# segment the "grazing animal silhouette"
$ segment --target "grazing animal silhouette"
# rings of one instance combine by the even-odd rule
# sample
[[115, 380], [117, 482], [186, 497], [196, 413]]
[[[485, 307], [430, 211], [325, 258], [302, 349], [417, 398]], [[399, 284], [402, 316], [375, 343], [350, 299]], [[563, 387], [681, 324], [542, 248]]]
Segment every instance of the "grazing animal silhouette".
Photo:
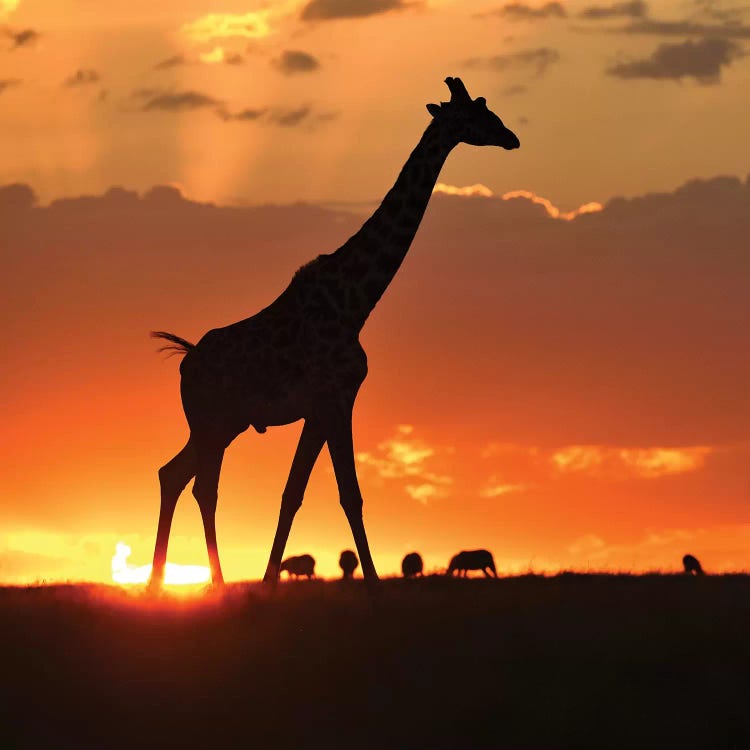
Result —
[[359, 561], [356, 554], [351, 550], [344, 550], [341, 554], [339, 560], [339, 565], [342, 570], [344, 579], [351, 579], [355, 570], [359, 566]]
[[484, 98], [471, 99], [461, 79], [448, 77], [451, 101], [426, 106], [433, 118], [381, 204], [359, 230], [334, 253], [321, 255], [297, 271], [288, 287], [269, 306], [250, 318], [207, 332], [196, 345], [172, 333], [158, 331], [151, 334], [168, 342], [163, 348], [185, 355], [180, 366], [182, 403], [191, 434], [182, 450], [159, 470], [161, 501], [151, 580], [154, 587], [163, 581], [169, 535], [177, 499], [193, 476], [193, 491], [201, 512], [213, 583], [223, 583], [216, 536], [215, 518], [219, 477], [225, 450], [237, 436], [251, 426], [261, 434], [269, 427], [305, 420], [282, 498], [279, 519], [263, 581], [272, 584], [277, 581], [284, 548], [314, 465], [324, 444], [328, 444], [342, 506], [350, 525], [368, 588], [374, 592], [379, 584], [363, 522], [363, 502], [355, 467], [351, 416], [358, 391], [368, 372], [367, 358], [358, 338], [362, 327], [403, 262], [422, 219], [443, 164], [458, 143], [517, 149], [520, 141], [487, 106]]
[[491, 570], [492, 576], [497, 577], [493, 556], [488, 550], [481, 549], [470, 551], [463, 551], [454, 556], [451, 560], [446, 574], [452, 576], [457, 570], [460, 577], [465, 577], [468, 570], [480, 570], [489, 578]]
[[405, 578], [414, 577], [423, 573], [423, 561], [420, 555], [416, 551], [408, 554], [403, 558], [401, 567], [402, 573]]
[[689, 575], [698, 576], [704, 575], [704, 572], [698, 559], [690, 554], [686, 554], [682, 559], [685, 574]]
[[310, 554], [304, 554], [299, 556], [294, 556], [286, 558], [280, 565], [280, 572], [286, 571], [290, 577], [308, 576], [308, 580], [314, 576], [315, 560]]

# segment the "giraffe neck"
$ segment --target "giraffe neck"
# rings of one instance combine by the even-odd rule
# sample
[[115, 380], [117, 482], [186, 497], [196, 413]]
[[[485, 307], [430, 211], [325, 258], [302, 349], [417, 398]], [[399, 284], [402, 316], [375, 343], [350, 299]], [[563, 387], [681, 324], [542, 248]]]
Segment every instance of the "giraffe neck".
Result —
[[374, 213], [364, 224], [334, 255], [340, 262], [336, 268], [346, 290], [344, 302], [346, 317], [361, 327], [394, 277], [409, 249], [422, 219], [441, 169], [449, 153], [457, 143], [433, 121], [428, 127], [404, 165], [395, 183]]

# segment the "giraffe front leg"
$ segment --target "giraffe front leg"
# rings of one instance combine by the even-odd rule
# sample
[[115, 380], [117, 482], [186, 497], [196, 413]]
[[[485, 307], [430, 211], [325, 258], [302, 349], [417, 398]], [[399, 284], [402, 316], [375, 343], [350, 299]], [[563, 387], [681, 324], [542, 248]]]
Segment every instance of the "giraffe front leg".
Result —
[[323, 446], [325, 439], [321, 430], [315, 423], [305, 420], [283, 495], [278, 523], [267, 568], [263, 580], [265, 584], [275, 585], [278, 580], [281, 561], [295, 515], [302, 503], [311, 472]]
[[372, 558], [363, 522], [363, 501], [357, 477], [354, 456], [352, 430], [352, 417], [351, 408], [328, 421], [326, 435], [340, 496], [340, 501], [350, 525], [359, 557], [368, 591], [373, 595], [379, 592], [379, 579]]

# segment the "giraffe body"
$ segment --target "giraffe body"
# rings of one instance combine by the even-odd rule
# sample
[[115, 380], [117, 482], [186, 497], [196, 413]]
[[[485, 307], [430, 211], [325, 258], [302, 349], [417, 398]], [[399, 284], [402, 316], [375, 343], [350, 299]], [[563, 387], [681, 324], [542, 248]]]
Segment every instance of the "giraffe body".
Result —
[[458, 142], [516, 148], [520, 142], [487, 107], [483, 98], [472, 100], [459, 78], [447, 78], [452, 101], [427, 107], [433, 119], [381, 204], [357, 233], [332, 254], [320, 255], [297, 272], [289, 285], [274, 302], [250, 318], [207, 332], [195, 346], [172, 334], [159, 332], [154, 335], [172, 342], [170, 348], [186, 354], [180, 366], [182, 402], [191, 435], [181, 452], [160, 469], [161, 505], [151, 583], [158, 586], [162, 581], [171, 522], [177, 498], [194, 476], [193, 492], [201, 511], [214, 584], [223, 582], [216, 541], [215, 516], [218, 483], [224, 451], [234, 438], [252, 426], [261, 434], [267, 427], [305, 421], [282, 499], [279, 520], [264, 581], [275, 583], [294, 515], [301, 504], [310, 474], [324, 443], [329, 447], [342, 505], [351, 527], [366, 583], [373, 590], [378, 581], [363, 524], [362, 500], [355, 469], [352, 430], [352, 412], [357, 393], [367, 374], [367, 358], [358, 340], [361, 328], [399, 268], [416, 233], [445, 159]]

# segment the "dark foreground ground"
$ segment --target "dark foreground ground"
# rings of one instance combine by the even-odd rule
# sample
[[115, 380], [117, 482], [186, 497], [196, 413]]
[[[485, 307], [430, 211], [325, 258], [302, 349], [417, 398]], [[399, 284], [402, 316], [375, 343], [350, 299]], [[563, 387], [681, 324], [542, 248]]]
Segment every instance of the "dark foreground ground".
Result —
[[564, 575], [552, 578], [530, 576], [496, 581], [432, 578], [416, 581], [386, 580], [382, 599], [373, 610], [360, 583], [312, 582], [282, 584], [274, 598], [264, 598], [256, 585], [231, 585], [225, 595], [189, 600], [168, 597], [155, 601], [102, 586], [0, 588], [0, 748], [130, 748], [367, 748], [546, 749], [750, 748], [750, 577], [727, 576], [690, 579], [680, 576], [600, 576]]

